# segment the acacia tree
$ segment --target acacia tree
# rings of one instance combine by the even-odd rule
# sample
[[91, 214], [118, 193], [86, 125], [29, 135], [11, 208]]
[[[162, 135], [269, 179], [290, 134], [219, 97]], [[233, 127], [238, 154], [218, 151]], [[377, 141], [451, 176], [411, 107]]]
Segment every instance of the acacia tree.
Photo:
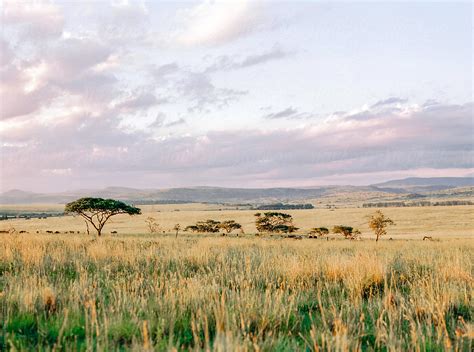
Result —
[[233, 230], [237, 230], [242, 228], [242, 225], [238, 223], [233, 220], [226, 220], [228, 221], [224, 221], [219, 224], [219, 227], [225, 230], [227, 234], [230, 234]]
[[258, 213], [254, 214], [256, 217], [256, 227], [259, 232], [266, 232], [287, 233], [291, 233], [299, 229], [294, 226], [292, 216], [288, 214], [277, 212], [265, 212], [264, 214]]
[[178, 222], [173, 228], [174, 231], [175, 229], [176, 233], [175, 237], [177, 238], [178, 236], [179, 231], [181, 228], [181, 226]]
[[353, 229], [353, 227], [341, 225], [339, 225], [333, 227], [332, 232], [336, 234], [341, 234], [347, 239], [353, 239], [358, 235], [360, 234], [360, 231], [356, 230]]
[[387, 217], [379, 210], [377, 210], [371, 217], [369, 221], [369, 226], [373, 231], [376, 236], [376, 242], [378, 242], [379, 238], [387, 233], [386, 228], [390, 225], [395, 225], [394, 221]]
[[222, 224], [218, 221], [210, 219], [209, 219], [205, 221], [198, 221], [196, 224], [198, 231], [198, 232], [209, 233], [215, 233], [219, 232], [220, 224]]
[[157, 223], [155, 218], [151, 217], [147, 217], [146, 221], [145, 219], [145, 223], [146, 223], [150, 233], [157, 233], [159, 230], [160, 232], [160, 225]]
[[91, 224], [96, 230], [99, 237], [101, 234], [102, 230], [106, 223], [112, 216], [120, 214], [126, 214], [133, 215], [142, 214], [140, 209], [129, 205], [123, 202], [111, 199], [93, 198], [82, 198], [65, 205], [65, 213], [78, 215], [84, 218], [87, 224]]
[[188, 225], [190, 226], [185, 226], [187, 227], [183, 230], [186, 231], [199, 232], [198, 226], [194, 225]]
[[200, 233], [217, 233], [221, 227], [221, 222], [215, 220], [209, 219], [205, 221], [199, 221], [195, 224], [197, 225], [192, 225], [186, 226], [185, 231], [190, 231]]
[[309, 233], [310, 236], [308, 237], [313, 238], [313, 237], [317, 238], [319, 236], [323, 237], [324, 236], [329, 234], [329, 229], [328, 229], [325, 227], [320, 227], [318, 228], [312, 228]]

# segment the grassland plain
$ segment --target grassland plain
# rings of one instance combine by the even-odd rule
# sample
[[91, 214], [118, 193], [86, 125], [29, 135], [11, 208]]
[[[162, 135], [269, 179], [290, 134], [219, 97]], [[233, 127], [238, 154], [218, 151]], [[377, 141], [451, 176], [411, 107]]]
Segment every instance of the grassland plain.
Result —
[[176, 239], [172, 236], [134, 235], [106, 236], [98, 240], [84, 235], [2, 234], [0, 248], [0, 350], [76, 350], [83, 351], [120, 350], [214, 350], [218, 351], [287, 350], [343, 351], [362, 350], [394, 351], [407, 350], [430, 351], [471, 351], [474, 334], [472, 306], [474, 239], [463, 239], [435, 242], [404, 240], [373, 242], [275, 239], [246, 236], [235, 238], [188, 235]]
[[[374, 242], [367, 226], [368, 217], [375, 209], [350, 208], [331, 210], [322, 209], [290, 211], [302, 233], [314, 226], [350, 225], [362, 229], [364, 241], [293, 240], [267, 236], [255, 237], [253, 211], [231, 209], [214, 205], [189, 204], [144, 206], [141, 216], [114, 218], [102, 239], [82, 234], [45, 234], [46, 230], [85, 230], [85, 224], [77, 217], [56, 217], [45, 219], [14, 219], [0, 222], [2, 229], [26, 230], [30, 233], [0, 234], [0, 350], [60, 350], [71, 351], [132, 350], [214, 350], [218, 351], [295, 350], [342, 351], [357, 350], [397, 351], [402, 350], [437, 351], [471, 351], [473, 347], [473, 291], [474, 223], [473, 206], [415, 208], [387, 208], [382, 210], [398, 224], [388, 230], [393, 241]], [[177, 223], [185, 225], [210, 218], [219, 220], [234, 219], [243, 224], [246, 235], [226, 237], [183, 233], [176, 239], [170, 229]], [[145, 218], [154, 216], [167, 233], [146, 234]], [[29, 206], [15, 210], [38, 211], [45, 206]], [[423, 235], [433, 236], [437, 241], [420, 241]], [[63, 206], [53, 205], [48, 210], [59, 210]], [[111, 230], [119, 230], [117, 235], [106, 234]]]
[[[171, 232], [174, 225], [178, 222], [184, 227], [200, 220], [213, 219], [222, 221], [232, 219], [242, 224], [245, 233], [251, 234], [256, 232], [254, 210], [239, 210], [220, 205], [196, 204], [181, 204], [179, 205], [165, 205], [139, 206], [143, 210], [143, 215], [130, 217], [125, 215], [113, 217], [107, 224], [104, 231], [109, 233], [114, 230], [121, 234], [143, 234], [148, 232], [145, 221], [148, 216], [154, 217], [164, 231]], [[396, 226], [390, 227], [388, 237], [399, 238], [421, 238], [426, 235], [441, 238], [457, 238], [474, 236], [474, 206], [438, 206], [434, 207], [383, 208], [383, 212], [395, 221]], [[285, 211], [293, 216], [296, 225], [303, 234], [313, 227], [325, 226], [329, 228], [335, 225], [346, 225], [361, 229], [363, 238], [372, 238], [373, 234], [368, 226], [368, 218], [377, 209], [357, 208], [340, 208], [333, 210], [326, 209], [294, 210]], [[0, 222], [0, 230], [7, 230], [14, 227], [17, 231], [25, 230], [33, 234], [37, 231], [44, 232], [48, 230], [65, 232], [70, 230], [85, 232], [85, 222], [79, 217], [66, 216], [64, 217], [53, 217], [45, 219], [16, 219]], [[42, 205], [14, 206], [2, 205], [0, 210], [35, 211], [59, 211], [64, 209], [64, 205]]]

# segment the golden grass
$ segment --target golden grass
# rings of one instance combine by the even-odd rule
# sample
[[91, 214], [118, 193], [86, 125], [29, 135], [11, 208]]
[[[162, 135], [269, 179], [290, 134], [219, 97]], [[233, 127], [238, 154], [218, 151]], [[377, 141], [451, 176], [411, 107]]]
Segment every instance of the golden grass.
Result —
[[[474, 236], [474, 206], [442, 206], [436, 207], [389, 208], [383, 208], [384, 214], [394, 220], [396, 225], [388, 229], [388, 238], [422, 238], [426, 235], [438, 238], [457, 238]], [[164, 205], [142, 206], [142, 216], [117, 216], [112, 218], [104, 228], [105, 233], [115, 230], [120, 234], [143, 234], [148, 232], [145, 221], [148, 216], [154, 217], [164, 230], [171, 233], [174, 225], [178, 222], [184, 227], [195, 223], [200, 220], [212, 219], [219, 220], [235, 220], [242, 224], [245, 233], [256, 233], [254, 211], [248, 210], [216, 210], [217, 205], [191, 204], [182, 205]], [[374, 238], [368, 226], [368, 218], [377, 209], [353, 208], [342, 208], [334, 210], [321, 209], [284, 211], [293, 216], [296, 226], [300, 228], [301, 233], [308, 232], [310, 228], [323, 226], [330, 228], [335, 225], [346, 225], [361, 229], [363, 238]], [[0, 230], [7, 230], [12, 227], [32, 233], [39, 231], [44, 232], [48, 230], [65, 232], [70, 230], [85, 232], [85, 225], [83, 220], [79, 217], [66, 216], [68, 217], [54, 217], [46, 219], [16, 219], [0, 222]], [[43, 206], [38, 206], [29, 210], [41, 210]]]
[[68, 350], [170, 350], [177, 349], [228, 351], [294, 350], [341, 351], [366, 350], [447, 350], [472, 351], [473, 325], [473, 276], [474, 240], [411, 241], [336, 241], [257, 238], [249, 235], [238, 238], [224, 238], [217, 236], [184, 235], [176, 239], [172, 236], [132, 235], [107, 236], [99, 239], [82, 235], [47, 235], [43, 234], [13, 235], [2, 234], [0, 245], [0, 349], [35, 350], [61, 349]]

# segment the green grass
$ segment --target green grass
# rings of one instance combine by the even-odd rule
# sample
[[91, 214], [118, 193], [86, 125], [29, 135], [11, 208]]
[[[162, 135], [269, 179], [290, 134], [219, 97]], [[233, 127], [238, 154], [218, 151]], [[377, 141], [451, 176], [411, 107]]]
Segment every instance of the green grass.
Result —
[[440, 351], [450, 350], [471, 351], [473, 332], [472, 276], [473, 240], [431, 242], [415, 241], [365, 241], [283, 240], [248, 237], [239, 238], [199, 237], [163, 238], [124, 236], [94, 240], [83, 235], [38, 235], [22, 236], [3, 235], [0, 244], [0, 350], [80, 351], [95, 350], [156, 350], [181, 349], [226, 351], [235, 350], [291, 351], [300, 350], [344, 351], [349, 350], [382, 351], [405, 350]]

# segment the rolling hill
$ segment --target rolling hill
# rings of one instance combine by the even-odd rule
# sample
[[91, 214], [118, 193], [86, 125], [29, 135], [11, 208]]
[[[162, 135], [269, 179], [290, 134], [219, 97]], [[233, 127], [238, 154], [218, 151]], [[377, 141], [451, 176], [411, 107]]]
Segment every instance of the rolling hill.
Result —
[[165, 189], [139, 189], [123, 187], [108, 187], [103, 189], [91, 190], [86, 189], [57, 193], [37, 193], [18, 190], [11, 190], [0, 194], [0, 204], [66, 203], [80, 197], [90, 196], [106, 198], [113, 198], [136, 203], [153, 201], [164, 202], [196, 202], [219, 203], [252, 203], [291, 202], [322, 198], [336, 197], [340, 194], [362, 194], [368, 198], [374, 197], [381, 198], [385, 196], [391, 198], [395, 197], [411, 199], [415, 196], [444, 197], [454, 195], [471, 196], [474, 185], [474, 178], [468, 177], [455, 178], [448, 177], [444, 178], [409, 178], [401, 180], [394, 180], [368, 186], [326, 186], [306, 188], [238, 188], [204, 187], [175, 188]]

